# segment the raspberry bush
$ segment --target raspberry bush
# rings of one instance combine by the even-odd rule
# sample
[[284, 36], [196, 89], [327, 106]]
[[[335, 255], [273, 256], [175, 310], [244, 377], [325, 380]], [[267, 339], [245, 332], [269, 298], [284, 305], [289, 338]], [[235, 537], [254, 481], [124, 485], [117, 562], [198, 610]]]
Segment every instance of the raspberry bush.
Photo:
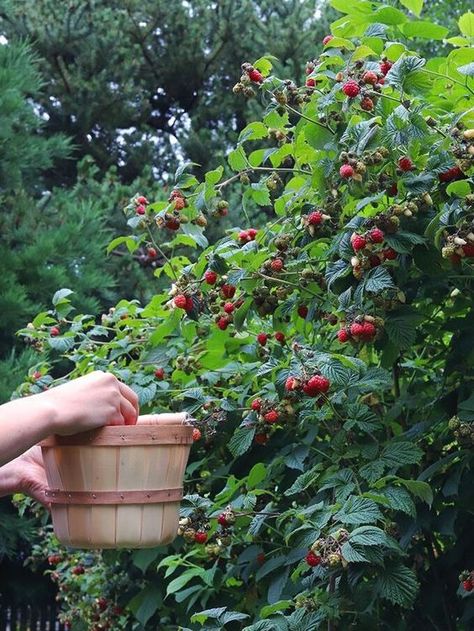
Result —
[[[271, 57], [243, 63], [235, 98], [259, 98], [263, 117], [244, 128], [226, 163], [197, 180], [188, 164], [177, 170], [174, 191], [140, 191], [125, 209], [132, 234], [116, 238], [108, 249], [145, 247], [166, 262], [154, 272], [161, 287], [148, 305], [123, 300], [101, 318], [75, 314], [69, 289], [54, 296], [52, 310], [39, 315], [21, 334], [36, 348], [50, 349], [50, 363], [34, 366], [20, 395], [50, 386], [57, 361], [69, 360], [70, 376], [96, 369], [111, 370], [139, 394], [142, 410], [187, 409], [196, 419], [195, 444], [188, 469], [179, 536], [170, 547], [93, 556], [56, 550], [48, 534], [36, 550], [35, 558], [56, 554], [60, 599], [72, 628], [245, 629], [249, 631], [300, 629], [469, 628], [473, 615], [470, 571], [473, 486], [471, 482], [474, 406], [472, 391], [474, 340], [472, 295], [474, 244], [474, 14], [459, 16], [459, 32], [446, 40], [445, 55], [428, 60], [416, 53], [418, 38], [444, 40], [448, 29], [419, 18], [423, 0], [403, 0], [408, 11], [366, 0], [331, 0], [343, 14], [307, 65], [306, 77], [290, 79], [273, 76]], [[208, 245], [205, 226], [227, 214], [227, 198], [239, 199], [241, 222], [216, 243]], [[112, 573], [117, 579], [105, 586], [95, 578]], [[269, 220], [257, 226], [252, 218], [265, 214]]]

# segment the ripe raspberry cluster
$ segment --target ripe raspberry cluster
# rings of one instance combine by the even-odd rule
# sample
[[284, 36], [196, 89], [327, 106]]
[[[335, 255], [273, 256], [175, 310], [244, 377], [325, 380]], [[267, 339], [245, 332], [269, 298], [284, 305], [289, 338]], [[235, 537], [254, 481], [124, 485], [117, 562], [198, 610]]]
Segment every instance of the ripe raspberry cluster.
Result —
[[[371, 269], [380, 265], [387, 260], [393, 260], [397, 259], [397, 253], [392, 247], [381, 247], [385, 240], [385, 232], [378, 227], [374, 227], [363, 233], [353, 233], [350, 240], [353, 249], [356, 255], [351, 258], [351, 264], [353, 269], [353, 273], [356, 278], [361, 278], [364, 270]], [[393, 227], [397, 225], [391, 222]], [[392, 232], [397, 231], [394, 228]]]
[[474, 571], [463, 570], [459, 576], [459, 580], [461, 584], [464, 591], [469, 592], [473, 591], [474, 587]]
[[[450, 234], [446, 232], [443, 246], [441, 251], [443, 258], [447, 258], [454, 264], [458, 264], [464, 258], [474, 258], [474, 221], [471, 222], [465, 221], [456, 231]], [[474, 195], [471, 195], [472, 199], [472, 205], [474, 205]], [[466, 201], [469, 205], [470, 199]]]
[[286, 379], [285, 386], [285, 390], [292, 393], [301, 392], [310, 397], [317, 397], [321, 395], [325, 395], [328, 391], [330, 387], [330, 382], [327, 378], [320, 374], [314, 374], [308, 377], [290, 376]]
[[342, 545], [347, 542], [349, 535], [348, 531], [341, 528], [324, 538], [320, 538], [315, 541], [310, 548], [305, 558], [306, 563], [311, 567], [315, 567], [320, 565], [323, 567], [329, 567], [333, 568], [345, 563], [341, 551]]
[[363, 315], [361, 316], [357, 316], [351, 320], [346, 322], [342, 328], [338, 331], [337, 335], [338, 339], [341, 343], [345, 343], [351, 341], [356, 343], [361, 342], [373, 342], [383, 325], [383, 321], [379, 318], [368, 315]]

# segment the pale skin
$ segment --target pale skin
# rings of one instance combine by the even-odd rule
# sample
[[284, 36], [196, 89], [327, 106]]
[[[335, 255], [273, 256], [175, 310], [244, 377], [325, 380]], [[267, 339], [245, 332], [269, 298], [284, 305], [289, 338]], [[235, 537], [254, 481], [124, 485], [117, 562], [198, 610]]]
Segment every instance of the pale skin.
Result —
[[47, 484], [39, 442], [52, 434], [69, 435], [97, 428], [106, 425], [131, 425], [137, 422], [139, 410], [137, 395], [127, 386], [110, 373], [97, 371], [36, 395], [14, 400], [0, 407], [0, 497], [18, 492], [26, 493], [46, 505], [44, 494]]

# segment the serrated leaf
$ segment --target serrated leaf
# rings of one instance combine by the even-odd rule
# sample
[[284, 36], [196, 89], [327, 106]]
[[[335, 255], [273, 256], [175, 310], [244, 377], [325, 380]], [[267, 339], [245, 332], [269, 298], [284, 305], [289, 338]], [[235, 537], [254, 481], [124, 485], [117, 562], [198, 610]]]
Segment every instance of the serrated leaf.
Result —
[[237, 457], [248, 451], [252, 443], [255, 433], [255, 427], [246, 427], [242, 428], [237, 428], [233, 435], [230, 439], [228, 444], [228, 448], [234, 457]]
[[395, 286], [388, 270], [382, 267], [377, 267], [369, 272], [365, 281], [365, 291], [372, 293], [380, 293], [383, 289], [392, 288]]
[[341, 553], [343, 558], [348, 562], [369, 562], [369, 559], [360, 551], [356, 547], [352, 546], [350, 542], [345, 542], [341, 548]]
[[351, 496], [346, 501], [340, 511], [336, 512], [335, 519], [336, 519], [344, 524], [352, 524], [356, 525], [374, 522], [382, 518], [382, 516], [376, 503], [373, 501], [366, 498]]
[[380, 492], [388, 499], [390, 508], [394, 510], [402, 512], [413, 517], [416, 515], [416, 507], [408, 491], [402, 488], [393, 486], [391, 487], [387, 487]]
[[394, 561], [386, 566], [383, 571], [379, 573], [376, 583], [378, 593], [383, 598], [388, 600], [394, 604], [399, 605], [404, 608], [410, 608], [417, 594], [418, 586], [414, 572], [398, 561]]
[[398, 478], [398, 481], [402, 484], [414, 495], [431, 506], [433, 499], [433, 492], [429, 484], [423, 481], [419, 480], [407, 480]]
[[387, 445], [382, 452], [380, 459], [386, 467], [396, 469], [402, 466], [410, 464], [417, 464], [421, 459], [423, 455], [423, 451], [411, 442], [405, 441], [393, 441]]
[[288, 489], [284, 493], [287, 497], [301, 492], [311, 485], [315, 480], [317, 475], [317, 469], [313, 468], [300, 475]]
[[74, 293], [73, 290], [71, 290], [67, 288], [63, 288], [55, 292], [55, 293], [52, 299], [52, 304], [55, 306], [66, 299], [70, 295]]
[[474, 14], [472, 11], [468, 11], [461, 16], [458, 21], [459, 28], [461, 33], [467, 37], [474, 37]]

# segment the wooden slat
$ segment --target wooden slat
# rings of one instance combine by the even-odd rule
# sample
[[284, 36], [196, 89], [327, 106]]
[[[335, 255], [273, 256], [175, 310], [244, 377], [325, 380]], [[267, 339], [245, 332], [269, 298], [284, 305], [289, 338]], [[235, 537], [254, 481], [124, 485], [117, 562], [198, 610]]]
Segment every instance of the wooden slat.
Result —
[[95, 430], [69, 436], [62, 436], [54, 435], [47, 438], [40, 443], [41, 447], [92, 445], [123, 446], [130, 445], [169, 444], [189, 444], [193, 442], [192, 435], [193, 427], [185, 425], [136, 425], [132, 426], [108, 426]]

